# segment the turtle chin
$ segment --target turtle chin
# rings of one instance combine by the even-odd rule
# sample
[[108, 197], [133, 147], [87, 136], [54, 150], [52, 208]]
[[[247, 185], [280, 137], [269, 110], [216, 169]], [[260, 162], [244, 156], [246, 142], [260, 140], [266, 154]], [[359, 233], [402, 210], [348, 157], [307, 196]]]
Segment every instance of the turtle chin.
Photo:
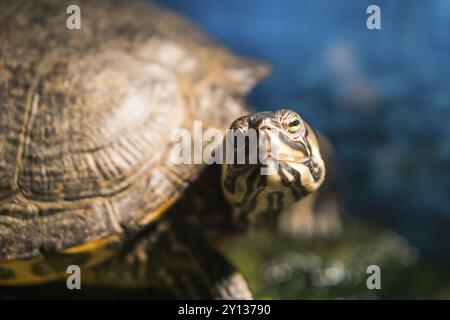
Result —
[[222, 184], [224, 195], [228, 202], [232, 205], [234, 222], [239, 230], [244, 231], [250, 228], [256, 228], [263, 225], [276, 225], [280, 213], [311, 193], [317, 190], [323, 181], [323, 171], [318, 175], [314, 176], [311, 172], [316, 168], [314, 165], [315, 161], [311, 158], [306, 158], [301, 162], [295, 162], [269, 158], [262, 164], [226, 164], [222, 166]]

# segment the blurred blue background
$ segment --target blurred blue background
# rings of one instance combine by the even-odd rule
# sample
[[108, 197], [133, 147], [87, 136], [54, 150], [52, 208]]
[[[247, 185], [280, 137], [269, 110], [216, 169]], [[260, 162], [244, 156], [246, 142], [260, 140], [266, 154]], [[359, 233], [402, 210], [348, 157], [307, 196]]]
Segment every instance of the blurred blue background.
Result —
[[[161, 0], [156, 1], [189, 17], [236, 53], [265, 59], [274, 66], [272, 75], [253, 91], [248, 101], [258, 109], [274, 109], [281, 106], [289, 106], [299, 111], [312, 125], [328, 135], [336, 148], [340, 169], [339, 189], [350, 212], [367, 220], [388, 226], [405, 236], [425, 254], [441, 261], [450, 261], [450, 0], [421, 1], [368, 1], [354, 0], [338, 2], [330, 0], [209, 1], [205, 0]], [[376, 3], [381, 9], [381, 30], [368, 30], [366, 26], [366, 7]]]

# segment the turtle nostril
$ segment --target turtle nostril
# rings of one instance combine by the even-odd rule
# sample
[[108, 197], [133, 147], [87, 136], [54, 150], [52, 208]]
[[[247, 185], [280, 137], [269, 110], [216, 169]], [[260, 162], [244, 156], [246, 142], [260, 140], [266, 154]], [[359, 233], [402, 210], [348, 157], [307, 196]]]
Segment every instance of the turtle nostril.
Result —
[[262, 119], [255, 123], [254, 127], [258, 130], [271, 130], [272, 127], [269, 120], [267, 119]]

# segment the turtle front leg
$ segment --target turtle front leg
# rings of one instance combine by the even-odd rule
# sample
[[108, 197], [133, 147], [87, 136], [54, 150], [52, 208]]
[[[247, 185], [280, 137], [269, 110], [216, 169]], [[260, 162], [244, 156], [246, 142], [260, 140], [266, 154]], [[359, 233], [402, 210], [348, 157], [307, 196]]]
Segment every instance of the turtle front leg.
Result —
[[84, 273], [83, 280], [84, 284], [106, 287], [137, 288], [147, 288], [160, 291], [164, 298], [185, 299], [252, 299], [252, 295], [244, 278], [223, 256], [200, 239], [195, 239], [173, 229], [169, 220], [165, 219], [146, 231], [108, 262]]

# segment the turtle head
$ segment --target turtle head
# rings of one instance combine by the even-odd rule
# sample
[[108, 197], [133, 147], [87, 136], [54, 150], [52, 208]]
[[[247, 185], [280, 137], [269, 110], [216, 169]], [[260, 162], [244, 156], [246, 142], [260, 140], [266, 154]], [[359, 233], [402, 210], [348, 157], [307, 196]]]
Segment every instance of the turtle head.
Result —
[[317, 137], [311, 128], [295, 111], [288, 109], [283, 109], [273, 112], [264, 112], [256, 113], [236, 119], [232, 124], [228, 132], [225, 144], [227, 157], [222, 167], [222, 186], [225, 197], [234, 209], [234, 216], [245, 224], [254, 222], [261, 213], [278, 213], [318, 189], [324, 180], [325, 176], [325, 169], [324, 162], [321, 156]]

